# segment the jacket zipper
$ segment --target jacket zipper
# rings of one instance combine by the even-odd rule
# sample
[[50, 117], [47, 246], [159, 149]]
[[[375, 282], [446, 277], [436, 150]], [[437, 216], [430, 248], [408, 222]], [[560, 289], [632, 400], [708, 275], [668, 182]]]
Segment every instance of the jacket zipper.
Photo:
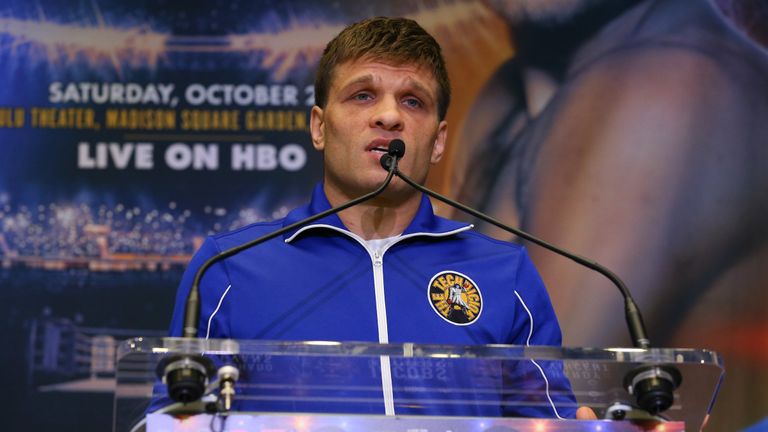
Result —
[[[424, 236], [441, 237], [451, 235], [471, 229], [474, 225], [468, 225], [452, 231], [440, 233], [413, 233], [402, 236], [385, 246], [381, 251], [371, 251], [364, 239], [353, 233], [331, 225], [320, 224], [306, 226], [300, 229], [284, 242], [289, 242], [298, 234], [309, 228], [323, 227], [335, 230], [357, 241], [371, 257], [374, 282], [374, 289], [376, 309], [378, 337], [379, 343], [385, 344], [389, 342], [387, 322], [386, 301], [384, 287], [383, 256], [389, 248], [405, 239], [417, 236]], [[389, 356], [380, 356], [381, 378], [385, 412], [386, 416], [395, 416], [392, 376]]]

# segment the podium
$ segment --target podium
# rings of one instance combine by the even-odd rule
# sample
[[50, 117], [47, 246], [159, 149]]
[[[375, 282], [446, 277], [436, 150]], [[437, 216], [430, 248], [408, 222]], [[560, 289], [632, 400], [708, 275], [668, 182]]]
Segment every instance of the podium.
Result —
[[[716, 352], [695, 349], [575, 348], [536, 346], [485, 345], [467, 346], [354, 342], [308, 341], [215, 340], [175, 338], [134, 338], [118, 346], [113, 431], [199, 431], [206, 430], [311, 432], [316, 431], [424, 432], [529, 431], [699, 431], [706, 422], [723, 375], [723, 361]], [[210, 363], [206, 395], [199, 401], [186, 404], [175, 403], [168, 398], [167, 387], [158, 377], [169, 364], [188, 358], [201, 358]], [[644, 378], [659, 373], [665, 376], [679, 374], [681, 382], [670, 394], [671, 407], [654, 415], [637, 408], [636, 396]], [[230, 411], [223, 413], [216, 370], [237, 370]], [[590, 406], [601, 420], [580, 421], [567, 419], [579, 406]]]

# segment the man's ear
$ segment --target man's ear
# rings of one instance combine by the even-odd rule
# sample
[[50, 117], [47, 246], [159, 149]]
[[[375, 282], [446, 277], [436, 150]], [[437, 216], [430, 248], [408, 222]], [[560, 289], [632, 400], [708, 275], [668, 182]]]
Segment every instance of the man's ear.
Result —
[[322, 152], [325, 144], [324, 139], [324, 119], [323, 117], [324, 113], [321, 108], [315, 105], [311, 110], [310, 119], [310, 125], [312, 142], [315, 149]]
[[447, 137], [447, 122], [444, 120], [439, 123], [437, 132], [435, 140], [432, 151], [431, 159], [430, 160], [432, 164], [435, 164], [441, 160], [444, 153]]

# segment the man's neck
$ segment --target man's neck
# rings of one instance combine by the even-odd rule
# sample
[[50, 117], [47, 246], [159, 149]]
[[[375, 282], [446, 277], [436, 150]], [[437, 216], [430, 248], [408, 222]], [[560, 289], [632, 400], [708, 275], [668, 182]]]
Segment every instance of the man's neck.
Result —
[[[338, 215], [348, 229], [365, 240], [387, 238], [401, 234], [408, 226], [416, 215], [421, 201], [421, 193], [409, 193], [409, 195], [396, 197], [380, 196], [342, 211]], [[325, 193], [332, 207], [337, 206], [352, 199], [333, 192], [326, 188]]]

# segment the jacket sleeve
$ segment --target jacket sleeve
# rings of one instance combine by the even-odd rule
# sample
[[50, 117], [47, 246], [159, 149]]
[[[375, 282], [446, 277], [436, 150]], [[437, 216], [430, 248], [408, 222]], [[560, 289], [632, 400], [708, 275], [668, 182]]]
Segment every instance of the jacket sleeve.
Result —
[[521, 345], [547, 345], [560, 346], [562, 342], [561, 330], [547, 291], [539, 274], [524, 247], [521, 252], [514, 284], [514, 294], [516, 298], [516, 308], [514, 312], [514, 328], [509, 343]]
[[[231, 284], [225, 265], [221, 260], [211, 266], [205, 273], [200, 282], [200, 316], [197, 326], [198, 330], [197, 337], [208, 338], [221, 338], [226, 337], [226, 332], [222, 325], [212, 326], [213, 322], [209, 322], [213, 313], [219, 305], [219, 301]], [[187, 297], [191, 289], [195, 275], [200, 267], [210, 258], [221, 252], [213, 237], [208, 237], [193, 257], [185, 271], [178, 288], [169, 333], [173, 337], [180, 337], [183, 333], [183, 322]]]
[[[200, 283], [200, 313], [197, 336], [201, 338], [225, 338], [227, 330], [225, 323], [219, 323], [215, 326], [210, 318], [225, 290], [231, 285], [223, 263], [220, 262], [212, 265], [204, 275]], [[179, 285], [169, 331], [169, 337], [181, 337], [183, 333], [183, 322], [187, 297], [192, 285], [196, 273], [203, 263], [220, 252], [213, 237], [209, 237], [195, 254], [186, 269]], [[166, 385], [158, 379], [153, 387], [152, 398], [146, 412], [147, 414], [173, 403], [167, 395]]]
[[[503, 370], [503, 380], [505, 392], [504, 416], [523, 417], [575, 418], [576, 401], [561, 361], [543, 360], [506, 361]], [[521, 249], [513, 295], [517, 296], [514, 314], [514, 326], [508, 343], [522, 346], [543, 345], [561, 346], [562, 341], [561, 331], [547, 292], [542, 280], [529, 257], [525, 249]]]

